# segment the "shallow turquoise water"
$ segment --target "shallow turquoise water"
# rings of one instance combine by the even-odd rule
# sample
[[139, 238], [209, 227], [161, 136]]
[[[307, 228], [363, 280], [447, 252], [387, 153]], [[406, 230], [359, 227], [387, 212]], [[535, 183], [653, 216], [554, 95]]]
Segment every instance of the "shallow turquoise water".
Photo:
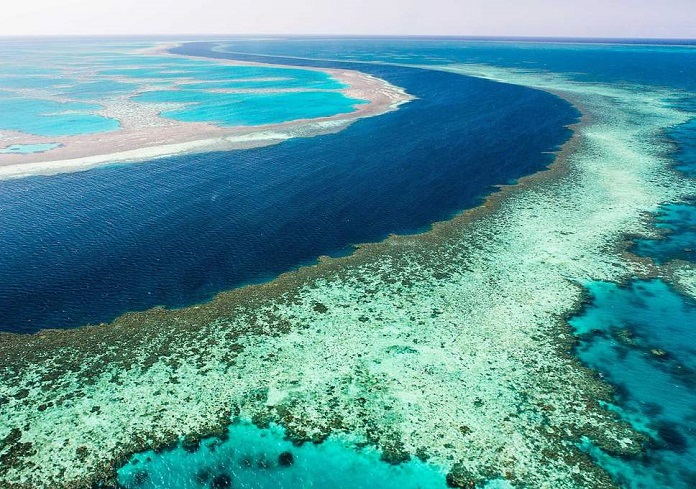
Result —
[[173, 79], [193, 77], [196, 73], [196, 69], [182, 66], [154, 66], [156, 67], [135, 68], [109, 69], [100, 71], [100, 75], [110, 76], [129, 77], [127, 78], [137, 79], [141, 78], [146, 79]]
[[56, 77], [34, 76], [28, 76], [17, 75], [13, 76], [0, 76], [0, 88], [28, 89], [37, 88], [45, 88], [58, 86], [65, 83], [64, 79]]
[[149, 451], [136, 455], [118, 471], [118, 482], [127, 489], [197, 489], [201, 488], [222, 489], [226, 488], [245, 489], [291, 489], [309, 487], [319, 489], [371, 489], [376, 487], [384, 489], [429, 489], [446, 488], [445, 475], [433, 467], [417, 460], [398, 465], [392, 465], [380, 460], [380, 454], [371, 448], [357, 449], [334, 439], [329, 439], [320, 444], [306, 443], [298, 447], [286, 440], [282, 429], [276, 426], [260, 429], [248, 423], [237, 423], [230, 426], [225, 437], [204, 439], [199, 445], [175, 448], [159, 453]]
[[655, 262], [664, 263], [673, 259], [696, 260], [696, 206], [685, 204], [668, 204], [661, 207], [655, 218], [657, 227], [665, 232], [663, 239], [640, 239], [635, 242], [634, 250], [638, 255], [651, 257]]
[[347, 97], [340, 92], [298, 92], [276, 93], [214, 93], [199, 91], [179, 90], [181, 91], [151, 91], [135, 97], [134, 100], [141, 102], [183, 102], [192, 104], [184, 108], [162, 112], [162, 116], [186, 122], [211, 122], [225, 126], [273, 124], [295, 119], [324, 117], [354, 111], [354, 105], [367, 102]]
[[64, 136], [95, 133], [115, 130], [119, 128], [119, 124], [116, 120], [100, 116], [93, 113], [98, 106], [76, 102], [70, 103], [60, 103], [48, 100], [24, 98], [0, 91], [0, 111], [3, 115], [0, 119], [0, 129], [21, 131], [26, 133], [44, 136]]
[[222, 81], [204, 82], [187, 84], [184, 88], [191, 89], [293, 89], [339, 89], [346, 88], [346, 85], [332, 79], [328, 80], [307, 80], [303, 78], [296, 78], [288, 77], [286, 78], [278, 77], [267, 79], [255, 79], [251, 78], [228, 81]]
[[583, 362], [602, 373], [607, 380], [617, 387], [617, 401], [626, 418], [633, 420], [637, 428], [646, 429], [655, 439], [643, 460], [624, 461], [611, 458], [595, 449], [591, 450], [625, 487], [636, 488], [671, 487], [676, 489], [696, 486], [696, 331], [696, 304], [676, 292], [661, 280], [635, 281], [623, 288], [611, 283], [596, 282], [587, 285], [593, 301], [581, 314], [569, 321], [582, 341], [577, 351]]
[[58, 147], [62, 145], [59, 143], [46, 143], [42, 144], [14, 144], [0, 150], [0, 154], [25, 154], [38, 153], [45, 152]]
[[38, 75], [42, 76], [59, 74], [59, 70], [55, 69], [43, 68], [21, 65], [19, 66], [15, 63], [2, 64], [3, 60], [1, 55], [0, 58], [0, 76], [10, 75], [6, 78], [14, 77], [18, 75], [25, 76], [34, 76]]
[[121, 95], [133, 92], [138, 88], [137, 84], [126, 83], [109, 80], [100, 80], [91, 82], [74, 84], [59, 91], [58, 95], [74, 99], [83, 100], [97, 100], [106, 97]]

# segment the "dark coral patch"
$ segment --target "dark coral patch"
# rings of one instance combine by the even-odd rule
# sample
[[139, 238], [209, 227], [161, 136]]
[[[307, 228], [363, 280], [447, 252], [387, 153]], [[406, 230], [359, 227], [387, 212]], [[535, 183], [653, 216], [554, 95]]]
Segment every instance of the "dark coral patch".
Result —
[[278, 464], [283, 467], [288, 467], [293, 465], [294, 463], [294, 458], [293, 454], [289, 451], [283, 451], [278, 457]]
[[211, 482], [210, 489], [228, 489], [232, 488], [232, 478], [227, 474], [221, 474], [214, 477]]
[[197, 471], [194, 477], [194, 479], [198, 484], [202, 485], [207, 484], [207, 483], [210, 479], [210, 475], [211, 475], [209, 470], [204, 468]]
[[658, 434], [662, 442], [663, 442], [667, 449], [678, 453], [682, 453], [686, 451], [688, 447], [688, 442], [686, 437], [680, 432], [679, 427], [666, 423], [661, 423], [658, 429]]
[[195, 453], [200, 447], [200, 439], [192, 437], [186, 437], [182, 440], [181, 445], [184, 450], [189, 453]]

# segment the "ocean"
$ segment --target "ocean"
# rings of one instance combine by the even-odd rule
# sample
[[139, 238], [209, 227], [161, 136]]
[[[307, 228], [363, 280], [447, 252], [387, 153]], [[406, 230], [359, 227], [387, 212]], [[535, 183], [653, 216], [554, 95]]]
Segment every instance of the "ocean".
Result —
[[[691, 44], [603, 43], [438, 39], [307, 39], [272, 40], [242, 39], [186, 44], [174, 50], [182, 54], [303, 66], [356, 69], [404, 88], [417, 99], [386, 115], [359, 121], [337, 134], [291, 140], [275, 146], [248, 150], [172, 157], [136, 165], [113, 165], [84, 172], [0, 182], [0, 304], [0, 330], [21, 333], [110, 321], [121, 314], [157, 306], [178, 308], [206, 301], [222, 290], [270, 280], [286, 271], [312, 264], [322, 255], [339, 256], [350, 253], [354, 244], [380, 241], [390, 234], [417, 233], [480, 203], [499, 185], [509, 185], [550, 165], [558, 148], [572, 136], [568, 126], [578, 121], [579, 111], [567, 102], [547, 92], [444, 72], [442, 68], [471, 64], [560, 76], [575, 83], [598, 83], [637, 92], [648, 88], [669, 93], [671, 106], [685, 112], [694, 111], [696, 48]], [[574, 354], [614, 388], [613, 402], [605, 405], [650, 437], [640, 458], [613, 456], [586, 439], [580, 446], [624, 488], [687, 488], [696, 486], [696, 364], [696, 303], [691, 290], [668, 273], [659, 277], [634, 277], [622, 284], [598, 280], [581, 283], [588, 295], [584, 306], [567, 319], [577, 340]], [[359, 469], [380, 487], [404, 487], [415, 480], [423, 487], [442, 487], [451, 481], [417, 461], [395, 466], [368, 452], [348, 451], [334, 443], [293, 447], [283, 438], [280, 427], [260, 429], [233, 423], [225, 435], [206, 439], [194, 448], [183, 442], [166, 451], [137, 453], [118, 473], [124, 487], [231, 487], [232, 476], [243, 488], [297, 487], [300, 483], [339, 488], [331, 474]], [[696, 261], [696, 202], [688, 199], [665, 203], [650, 216], [658, 235], [651, 238], [627, 236], [628, 251], [663, 269]], [[696, 175], [696, 125], [691, 121], [663, 132], [663, 142], [671, 146], [668, 165], [686, 181]], [[507, 487], [500, 474], [494, 474], [486, 487]], [[268, 104], [262, 120], [273, 120], [275, 103]], [[364, 487], [344, 481], [340, 487]]]

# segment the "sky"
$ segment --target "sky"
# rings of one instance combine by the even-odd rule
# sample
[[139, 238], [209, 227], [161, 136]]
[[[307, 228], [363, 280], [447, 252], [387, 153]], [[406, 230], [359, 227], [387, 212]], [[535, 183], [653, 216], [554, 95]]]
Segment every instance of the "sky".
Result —
[[0, 35], [16, 36], [57, 35], [212, 34], [415, 35], [578, 37], [679, 38], [696, 38], [696, 0], [111, 0], [14, 0], [4, 2], [0, 10]]

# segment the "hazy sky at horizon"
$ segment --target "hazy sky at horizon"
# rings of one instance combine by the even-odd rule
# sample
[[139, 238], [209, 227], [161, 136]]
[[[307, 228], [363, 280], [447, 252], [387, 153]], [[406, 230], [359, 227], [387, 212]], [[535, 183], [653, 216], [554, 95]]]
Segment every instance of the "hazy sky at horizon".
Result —
[[696, 0], [263, 0], [12, 0], [0, 8], [0, 35], [197, 34], [330, 34], [383, 35], [464, 35], [609, 37], [696, 38]]

